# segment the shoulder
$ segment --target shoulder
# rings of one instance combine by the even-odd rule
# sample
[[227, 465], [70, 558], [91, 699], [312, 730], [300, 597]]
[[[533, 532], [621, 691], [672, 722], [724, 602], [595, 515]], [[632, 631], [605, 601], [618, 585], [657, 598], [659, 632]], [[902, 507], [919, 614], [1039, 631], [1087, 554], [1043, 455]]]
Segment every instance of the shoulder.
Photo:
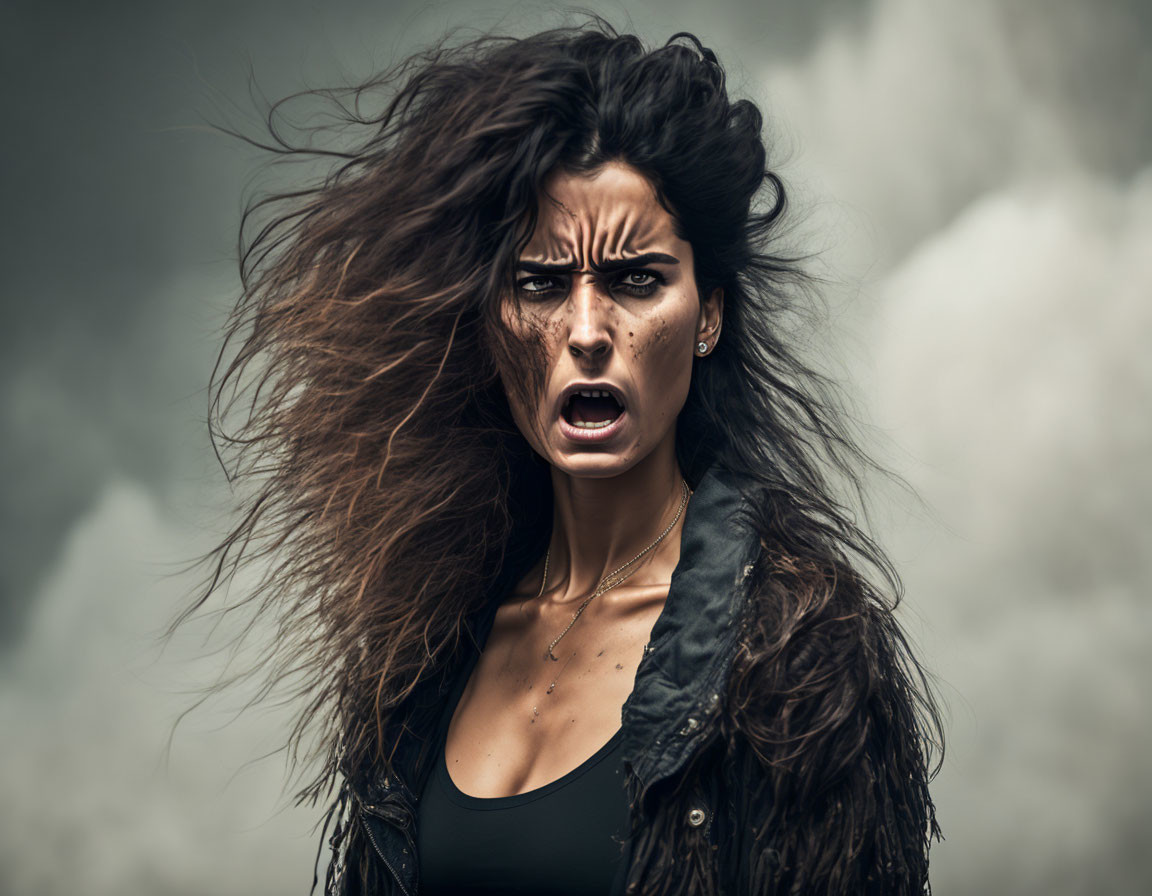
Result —
[[930, 712], [923, 677], [890, 606], [876, 596], [865, 581], [845, 565], [762, 550], [751, 573], [735, 658], [729, 676], [723, 719], [738, 780], [731, 781], [743, 822], [763, 833], [763, 846], [773, 862], [761, 865], [761, 873], [773, 876], [773, 892], [799, 892], [922, 893], [927, 880], [927, 852], [931, 834], [937, 831], [928, 785], [927, 750]]

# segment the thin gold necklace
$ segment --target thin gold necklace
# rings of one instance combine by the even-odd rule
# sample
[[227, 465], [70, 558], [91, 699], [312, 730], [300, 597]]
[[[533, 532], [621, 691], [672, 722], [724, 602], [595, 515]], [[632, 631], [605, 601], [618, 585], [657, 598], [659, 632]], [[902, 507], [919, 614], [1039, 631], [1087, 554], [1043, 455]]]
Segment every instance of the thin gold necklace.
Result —
[[[686, 481], [682, 479], [682, 497], [675, 516], [669, 524], [653, 542], [629, 561], [602, 578], [596, 588], [580, 605], [566, 627], [550, 644], [544, 654], [544, 658], [554, 661], [560, 660], [553, 653], [553, 649], [572, 627], [588, 605], [594, 598], [619, 585], [637, 570], [636, 564], [658, 546], [677, 524], [681, 517], [692, 493]], [[550, 555], [550, 546], [546, 553], [542, 581], [537, 597], [541, 597], [546, 587]]]

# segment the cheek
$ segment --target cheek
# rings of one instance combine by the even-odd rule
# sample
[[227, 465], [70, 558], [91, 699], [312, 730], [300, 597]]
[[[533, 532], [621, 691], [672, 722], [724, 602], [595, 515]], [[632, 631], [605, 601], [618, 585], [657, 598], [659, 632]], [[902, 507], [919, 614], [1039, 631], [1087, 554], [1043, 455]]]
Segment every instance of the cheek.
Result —
[[543, 324], [541, 329], [545, 342], [549, 349], [550, 355], [554, 355], [555, 351], [563, 336], [563, 321], [556, 317], [550, 317]]
[[682, 320], [659, 316], [645, 326], [629, 330], [629, 341], [634, 358], [648, 364], [659, 366], [677, 366], [682, 360], [681, 356], [688, 337], [689, 329]]
[[642, 332], [635, 328], [629, 333], [633, 359], [638, 371], [643, 378], [645, 391], [654, 398], [653, 409], [660, 408], [663, 414], [666, 405], [674, 404], [678, 406], [669, 413], [676, 414], [686, 394], [691, 375], [691, 341], [694, 335], [693, 320], [686, 323], [682, 320], [671, 321], [666, 318], [658, 318]]
[[563, 326], [562, 320], [526, 314], [518, 318], [514, 311], [506, 311], [503, 316], [508, 340], [505, 345], [499, 372], [502, 385], [514, 421], [521, 433], [535, 450], [542, 453], [541, 430], [546, 415], [548, 386], [555, 370]]

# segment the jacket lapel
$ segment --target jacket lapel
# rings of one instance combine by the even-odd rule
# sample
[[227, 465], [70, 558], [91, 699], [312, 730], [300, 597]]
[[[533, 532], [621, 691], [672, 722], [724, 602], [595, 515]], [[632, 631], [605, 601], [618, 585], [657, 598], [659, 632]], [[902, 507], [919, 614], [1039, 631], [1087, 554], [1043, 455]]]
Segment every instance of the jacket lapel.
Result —
[[655, 781], [675, 772], [712, 728], [708, 722], [717, 710], [725, 676], [730, 668], [748, 566], [754, 559], [759, 540], [741, 520], [742, 498], [729, 477], [712, 468], [702, 478], [688, 506], [681, 542], [681, 554], [664, 607], [654, 626], [646, 654], [639, 666], [633, 691], [623, 706], [623, 753], [640, 782], [641, 794]]

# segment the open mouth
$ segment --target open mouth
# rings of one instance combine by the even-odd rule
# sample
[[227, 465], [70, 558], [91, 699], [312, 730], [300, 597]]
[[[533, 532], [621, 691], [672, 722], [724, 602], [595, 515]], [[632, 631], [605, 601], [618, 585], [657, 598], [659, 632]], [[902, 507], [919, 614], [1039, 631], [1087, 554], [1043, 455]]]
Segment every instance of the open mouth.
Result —
[[594, 430], [604, 428], [612, 424], [624, 412], [624, 407], [612, 393], [602, 390], [578, 390], [571, 393], [563, 406], [561, 413], [565, 420], [573, 426], [581, 429]]

